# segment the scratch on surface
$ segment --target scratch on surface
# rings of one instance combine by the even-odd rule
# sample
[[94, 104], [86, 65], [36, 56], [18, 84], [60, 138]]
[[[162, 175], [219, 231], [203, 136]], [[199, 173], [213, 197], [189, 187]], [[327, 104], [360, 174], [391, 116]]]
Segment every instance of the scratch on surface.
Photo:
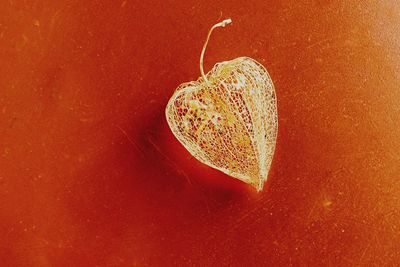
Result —
[[361, 264], [365, 256], [367, 251], [371, 246], [372, 242], [368, 242], [368, 244], [363, 251], [359, 260], [359, 264]]
[[165, 154], [162, 151], [156, 143], [149, 137], [147, 139], [150, 144], [155, 148], [157, 152], [169, 162], [169, 165], [175, 168], [177, 173], [185, 177], [185, 178], [190, 185], [193, 185], [189, 177], [185, 171], [183, 169], [179, 168], [179, 166]]
[[308, 49], [309, 49], [322, 44], [327, 43], [336, 39], [338, 39], [342, 36], [340, 35], [336, 35], [338, 36], [329, 37], [319, 40], [313, 43], [312, 43], [305, 48]]
[[235, 223], [229, 230], [229, 232], [230, 232], [236, 229], [241, 226], [248, 217], [259, 210], [260, 207], [259, 206], [255, 206], [254, 208], [245, 212], [242, 216], [237, 219]]
[[[244, 223], [247, 218], [254, 213], [260, 210], [260, 206], [256, 206], [250, 210], [246, 212], [240, 217], [236, 220], [234, 224], [227, 230], [226, 229], [225, 239], [223, 240], [221, 245], [224, 246], [231, 240], [232, 240], [232, 233]], [[253, 223], [261, 219], [262, 217], [263, 216], [258, 216], [258, 217]]]
[[125, 135], [128, 141], [132, 144], [134, 148], [140, 152], [142, 156], [146, 156], [145, 155], [144, 151], [140, 148], [138, 144], [131, 139], [125, 130], [118, 125], [116, 127]]
[[310, 220], [316, 207], [317, 203], [318, 202], [314, 202], [313, 206], [312, 206], [308, 215], [306, 218], [308, 219], [306, 220]]

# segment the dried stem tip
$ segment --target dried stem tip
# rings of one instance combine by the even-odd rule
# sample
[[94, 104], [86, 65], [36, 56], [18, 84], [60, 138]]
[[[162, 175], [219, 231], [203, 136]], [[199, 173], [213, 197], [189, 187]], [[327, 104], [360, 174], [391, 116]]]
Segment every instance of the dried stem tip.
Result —
[[233, 21], [229, 18], [215, 24], [211, 27], [209, 31], [205, 42], [203, 46], [200, 58], [200, 70], [202, 78], [204, 79], [207, 84], [208, 82], [208, 81], [205, 75], [203, 67], [203, 60], [205, 52], [208, 42], [213, 30], [218, 27], [224, 27], [229, 24]]

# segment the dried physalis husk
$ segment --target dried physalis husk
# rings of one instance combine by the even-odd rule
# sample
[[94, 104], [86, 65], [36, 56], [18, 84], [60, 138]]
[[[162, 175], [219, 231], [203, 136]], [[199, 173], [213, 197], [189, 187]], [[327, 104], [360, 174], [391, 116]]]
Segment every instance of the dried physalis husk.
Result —
[[203, 69], [203, 60], [205, 49], [212, 31], [215, 27], [223, 27], [232, 21], [228, 19], [216, 24], [211, 28], [201, 54], [200, 63], [201, 77], [196, 81], [181, 84], [177, 89], [169, 101], [166, 108], [166, 117], [169, 125], [174, 135], [193, 156], [205, 164], [252, 185], [260, 192], [268, 174], [274, 152], [278, 128], [276, 97], [272, 81], [266, 69], [259, 63], [249, 57], [241, 57], [228, 61], [217, 63], [210, 72], [205, 75]]

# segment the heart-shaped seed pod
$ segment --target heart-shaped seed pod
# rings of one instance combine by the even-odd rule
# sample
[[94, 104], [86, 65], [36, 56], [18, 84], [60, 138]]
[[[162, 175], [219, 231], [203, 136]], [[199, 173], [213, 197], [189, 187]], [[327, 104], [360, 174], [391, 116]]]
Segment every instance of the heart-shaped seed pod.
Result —
[[166, 118], [173, 134], [194, 157], [205, 164], [252, 185], [259, 191], [263, 188], [264, 181], [266, 180], [273, 156], [276, 142], [278, 122], [275, 90], [271, 79], [266, 69], [259, 63], [249, 57], [241, 57], [228, 61], [217, 63], [206, 76], [203, 70], [203, 58], [208, 41], [213, 29], [229, 24], [232, 20], [228, 19], [214, 25], [209, 32], [200, 57], [200, 69], [202, 76], [196, 81], [180, 84], [166, 106]]

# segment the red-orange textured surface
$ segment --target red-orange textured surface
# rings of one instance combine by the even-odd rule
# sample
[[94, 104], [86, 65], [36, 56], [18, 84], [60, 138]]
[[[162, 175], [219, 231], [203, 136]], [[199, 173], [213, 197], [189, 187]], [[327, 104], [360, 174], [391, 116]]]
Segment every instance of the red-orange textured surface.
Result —
[[[0, 266], [301, 266], [397, 266], [400, 261], [400, 73], [400, 7], [397, 1], [181, 1], [14, 1], [2, 0], [0, 7]], [[164, 107], [175, 88], [182, 82], [197, 79], [199, 54], [209, 26], [227, 17], [232, 17], [233, 25], [215, 31], [206, 54], [205, 67], [207, 71], [216, 62], [247, 55], [264, 64], [274, 80], [278, 99], [279, 131], [276, 154], [265, 190], [259, 194], [244, 184], [197, 162], [182, 147], [168, 129], [164, 116]]]

